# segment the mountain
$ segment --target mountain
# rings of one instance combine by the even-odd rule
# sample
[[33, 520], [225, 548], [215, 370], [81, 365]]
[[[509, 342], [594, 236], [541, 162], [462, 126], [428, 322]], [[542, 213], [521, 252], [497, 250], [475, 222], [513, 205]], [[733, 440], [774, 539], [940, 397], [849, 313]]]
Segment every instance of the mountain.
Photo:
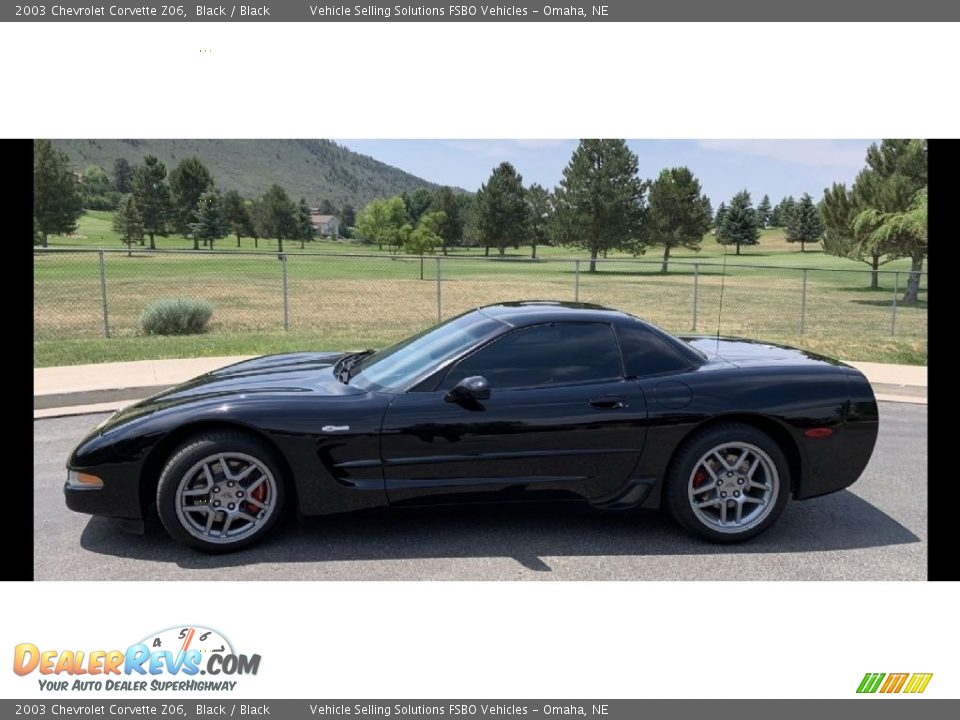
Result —
[[157, 140], [74, 140], [53, 140], [55, 145], [67, 153], [74, 169], [80, 171], [91, 165], [98, 165], [111, 174], [114, 160], [125, 157], [133, 166], [149, 154], [155, 155], [166, 165], [168, 172], [183, 158], [195, 155], [209, 168], [220, 190], [236, 189], [247, 198], [262, 195], [274, 182], [284, 187], [292, 198], [304, 197], [312, 204], [327, 198], [338, 207], [348, 202], [358, 209], [374, 198], [390, 196], [419, 188], [435, 189], [439, 186], [404, 171], [348, 149], [328, 140]]

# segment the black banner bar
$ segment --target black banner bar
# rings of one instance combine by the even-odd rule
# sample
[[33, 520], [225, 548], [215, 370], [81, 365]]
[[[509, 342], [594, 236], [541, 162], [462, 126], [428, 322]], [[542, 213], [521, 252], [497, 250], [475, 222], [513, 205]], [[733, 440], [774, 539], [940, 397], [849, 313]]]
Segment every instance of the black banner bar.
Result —
[[689, 0], [650, 2], [631, 0], [599, 0], [595, 2], [552, 3], [523, 1], [490, 3], [439, 2], [435, 0], [393, 2], [362, 0], [358, 2], [332, 2], [321, 0], [272, 0], [262, 3], [196, 3], [136, 1], [100, 2], [93, 0], [63, 0], [56, 2], [4, 3], [0, 8], [0, 21], [59, 22], [261, 22], [268, 21], [291, 22], [659, 22], [708, 21], [713, 22], [798, 21], [872, 21], [903, 22], [960, 20], [960, 4], [933, 0], [854, 2], [850, 0], [807, 0], [802, 3], [779, 3], [766, 0]]

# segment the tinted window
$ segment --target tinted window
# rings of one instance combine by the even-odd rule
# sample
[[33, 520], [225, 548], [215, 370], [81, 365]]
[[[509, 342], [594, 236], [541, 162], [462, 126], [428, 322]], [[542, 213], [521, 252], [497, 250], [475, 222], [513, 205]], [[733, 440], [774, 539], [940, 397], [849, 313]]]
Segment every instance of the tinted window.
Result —
[[404, 387], [449, 358], [464, 352], [484, 339], [496, 333], [503, 325], [476, 312], [470, 312], [431, 328], [367, 357], [355, 369], [356, 376], [350, 382], [366, 389], [373, 387], [393, 389]]
[[653, 332], [639, 325], [618, 326], [618, 331], [627, 377], [633, 377], [651, 375], [684, 369], [690, 364], [663, 339]]
[[512, 388], [606, 380], [622, 377], [620, 359], [612, 329], [609, 325], [598, 323], [556, 323], [515, 330], [466, 358], [453, 368], [442, 385], [447, 390], [465, 377], [481, 375], [488, 379], [492, 388]]

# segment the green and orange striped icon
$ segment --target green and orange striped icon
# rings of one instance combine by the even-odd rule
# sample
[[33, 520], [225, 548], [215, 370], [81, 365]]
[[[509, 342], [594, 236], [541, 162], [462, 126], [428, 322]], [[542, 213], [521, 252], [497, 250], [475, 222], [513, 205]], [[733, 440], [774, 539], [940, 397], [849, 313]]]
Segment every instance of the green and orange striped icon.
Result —
[[887, 694], [895, 693], [916, 694], [923, 693], [933, 676], [933, 673], [873, 673], [867, 672], [855, 692], [869, 694], [877, 692]]

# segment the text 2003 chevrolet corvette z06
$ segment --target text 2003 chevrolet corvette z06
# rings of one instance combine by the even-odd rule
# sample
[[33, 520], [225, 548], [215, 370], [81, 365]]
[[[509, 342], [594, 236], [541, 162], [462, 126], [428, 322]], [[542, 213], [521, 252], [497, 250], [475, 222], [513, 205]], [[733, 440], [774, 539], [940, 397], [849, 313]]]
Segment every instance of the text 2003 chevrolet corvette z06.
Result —
[[549, 302], [516, 302], [489, 306], [466, 313], [383, 350], [355, 353], [305, 352], [265, 356], [208, 373], [116, 413], [82, 441], [69, 458], [65, 501], [75, 511], [124, 518], [142, 519], [153, 503], [169, 535], [187, 545], [216, 553], [258, 542], [293, 506], [307, 516], [365, 508], [466, 502], [579, 501], [601, 508], [664, 507], [687, 529], [716, 542], [744, 541], [771, 526], [791, 497], [799, 500], [837, 491], [856, 481], [869, 460], [878, 432], [878, 407], [869, 384], [860, 372], [839, 362], [791, 348], [734, 338], [677, 338], [626, 313], [593, 305]]

